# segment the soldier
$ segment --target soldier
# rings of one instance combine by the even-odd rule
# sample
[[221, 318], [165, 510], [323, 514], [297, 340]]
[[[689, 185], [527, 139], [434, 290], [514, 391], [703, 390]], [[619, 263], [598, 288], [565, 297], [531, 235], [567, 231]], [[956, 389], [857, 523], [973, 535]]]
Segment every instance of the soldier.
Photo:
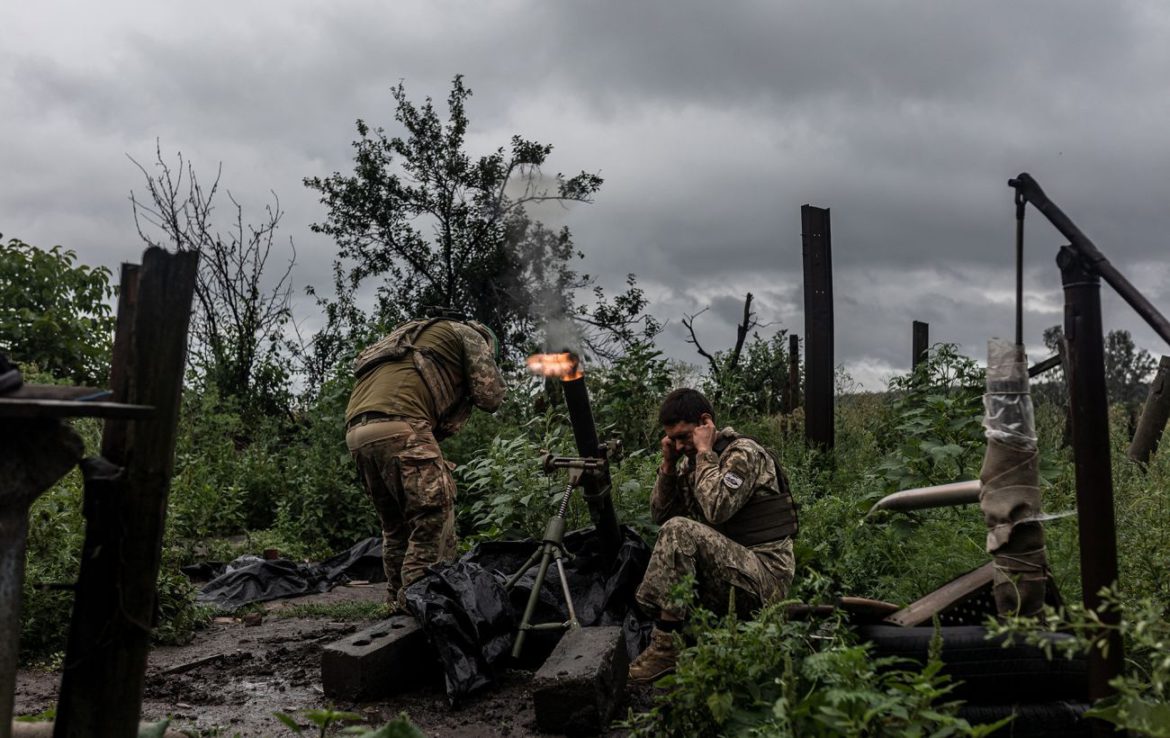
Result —
[[774, 457], [757, 442], [728, 428], [716, 431], [713, 408], [705, 396], [693, 389], [678, 389], [666, 396], [658, 418], [666, 433], [661, 442], [663, 455], [651, 501], [651, 515], [661, 527], [646, 574], [635, 596], [641, 606], [657, 618], [649, 646], [630, 666], [631, 681], [649, 682], [673, 671], [677, 655], [674, 633], [681, 629], [687, 614], [685, 608], [670, 600], [671, 590], [687, 575], [693, 576], [698, 603], [719, 614], [727, 611], [730, 591], [734, 590], [736, 610], [741, 616], [786, 596], [794, 571], [793, 538], [798, 530], [795, 507], [785, 475]]
[[404, 588], [422, 576], [429, 565], [453, 559], [456, 549], [453, 466], [445, 461], [437, 442], [457, 433], [475, 407], [494, 414], [503, 401], [505, 387], [497, 363], [499, 343], [490, 328], [475, 321], [441, 317], [411, 321], [397, 327], [387, 336], [363, 350], [354, 363], [356, 382], [346, 410], [346, 443], [380, 519], [383, 536], [383, 560], [387, 581], [387, 600], [395, 610], [405, 606]]

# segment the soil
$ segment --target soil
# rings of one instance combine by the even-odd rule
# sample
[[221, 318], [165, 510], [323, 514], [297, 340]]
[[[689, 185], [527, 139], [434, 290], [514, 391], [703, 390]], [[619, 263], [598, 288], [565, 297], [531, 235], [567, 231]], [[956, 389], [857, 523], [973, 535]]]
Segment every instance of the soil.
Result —
[[[303, 712], [326, 707], [362, 714], [366, 725], [378, 726], [404, 713], [428, 736], [463, 738], [524, 738], [538, 735], [529, 686], [533, 671], [505, 671], [496, 688], [485, 690], [452, 709], [440, 683], [427, 684], [414, 691], [370, 704], [335, 703], [325, 697], [321, 685], [320, 665], [321, 647], [369, 624], [274, 616], [274, 611], [293, 604], [351, 601], [380, 601], [384, 591], [380, 586], [343, 586], [324, 594], [270, 603], [260, 625], [248, 625], [238, 618], [217, 618], [184, 646], [154, 648], [149, 655], [142, 714], [144, 722], [172, 718], [172, 727], [203, 736], [280, 736], [293, 734], [272, 715], [277, 711], [296, 717], [301, 726], [310, 727]], [[61, 672], [23, 669], [17, 673], [16, 715], [37, 715], [55, 706]], [[316, 727], [305, 732], [316, 736]]]

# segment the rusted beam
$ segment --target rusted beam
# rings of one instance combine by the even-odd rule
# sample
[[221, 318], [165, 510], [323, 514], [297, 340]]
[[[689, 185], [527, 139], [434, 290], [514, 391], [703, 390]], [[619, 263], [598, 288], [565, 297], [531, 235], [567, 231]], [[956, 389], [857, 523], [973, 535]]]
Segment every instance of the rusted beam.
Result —
[[912, 371], [916, 371], [918, 367], [927, 357], [930, 344], [929, 337], [929, 324], [921, 321], [913, 321], [912, 326]]
[[110, 421], [103, 443], [104, 460], [87, 463], [85, 508], [87, 528], [63, 674], [54, 736], [135, 736], [138, 728], [147, 655], [156, 601], [156, 588], [167, 499], [173, 463], [190, 313], [199, 256], [194, 251], [171, 254], [153, 247], [145, 252], [138, 280], [137, 305], [133, 318], [129, 349], [119, 354], [116, 342], [115, 355], [125, 361], [112, 372], [116, 399], [155, 407], [152, 418], [127, 425]]
[[1062, 353], [1058, 353], [1032, 366], [1028, 370], [1028, 374], [1029, 378], [1033, 378], [1042, 374], [1062, 364], [1063, 360]]
[[789, 338], [788, 365], [788, 379], [785, 410], [790, 413], [800, 406], [801, 393], [800, 388], [800, 347], [799, 336], [790, 333]]
[[1148, 396], [1128, 451], [1128, 457], [1140, 463], [1147, 463], [1151, 455], [1156, 449], [1170, 417], [1170, 356], [1162, 356], [1157, 373], [1150, 387]]
[[[1104, 347], [1100, 295], [1100, 278], [1093, 268], [1070, 247], [1064, 246], [1058, 256], [1065, 296], [1065, 336], [1068, 359], [1068, 380], [1071, 410], [1083, 599], [1086, 608], [1097, 613], [1105, 624], [1119, 623], [1117, 610], [1101, 611], [1101, 590], [1118, 586], [1118, 564], [1110, 452], [1108, 413], [1104, 369]], [[1116, 630], [1110, 630], [1101, 635], [1108, 640], [1107, 655], [1094, 648], [1089, 655], [1089, 697], [1094, 702], [1115, 693], [1108, 681], [1120, 674], [1123, 658], [1123, 646]]]
[[1105, 280], [1146, 322], [1163, 340], [1170, 344], [1170, 323], [1106, 258], [1096, 246], [1044, 192], [1037, 181], [1027, 173], [1022, 173], [1007, 183], [1045, 216], [1056, 229], [1069, 239], [1070, 244], [1066, 247], [1078, 255], [1093, 272]]
[[805, 330], [805, 435], [807, 444], [831, 451], [835, 444], [834, 413], [835, 367], [830, 218], [830, 210], [805, 204], [801, 209], [804, 276]]

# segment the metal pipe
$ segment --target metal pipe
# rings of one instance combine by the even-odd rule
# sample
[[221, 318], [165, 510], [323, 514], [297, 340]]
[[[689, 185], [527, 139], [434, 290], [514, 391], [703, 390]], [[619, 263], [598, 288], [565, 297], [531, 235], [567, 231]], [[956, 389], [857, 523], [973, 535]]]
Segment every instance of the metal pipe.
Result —
[[970, 480], [961, 482], [904, 490], [890, 494], [880, 500], [872, 507], [867, 516], [880, 510], [906, 512], [915, 510], [978, 503], [981, 486], [980, 480]]
[[[610, 493], [610, 480], [607, 468], [600, 475], [584, 475], [581, 484], [584, 498], [588, 506], [592, 522], [599, 536], [603, 556], [608, 559], [615, 557], [623, 540]], [[583, 374], [562, 384], [567, 408], [579, 455], [583, 457], [607, 457], [599, 441]]]
[[1147, 323], [1164, 340], [1170, 345], [1170, 323], [1106, 258], [1095, 245], [1047, 196], [1033, 177], [1026, 173], [1022, 173], [1008, 182], [1023, 198], [1034, 205], [1070, 242], [1069, 248], [1081, 258], [1089, 268], [1106, 281]]
[[1029, 378], [1035, 377], [1044, 373], [1062, 363], [1062, 357], [1059, 353], [1036, 364], [1029, 368], [1028, 373]]
[[[1093, 264], [1089, 263], [1073, 248], [1064, 246], [1057, 257], [1065, 295], [1065, 337], [1067, 344], [1070, 403], [1071, 409], [1083, 599], [1086, 609], [1097, 612], [1103, 624], [1116, 625], [1120, 619], [1116, 610], [1101, 611], [1100, 589], [1117, 586], [1118, 567], [1104, 364], [1104, 348], [1100, 296], [1100, 279]], [[1120, 674], [1123, 661], [1122, 642], [1116, 630], [1109, 630], [1101, 636], [1108, 639], [1107, 655], [1095, 648], [1090, 651], [1088, 662], [1089, 698], [1094, 702], [1115, 693], [1108, 681]]]

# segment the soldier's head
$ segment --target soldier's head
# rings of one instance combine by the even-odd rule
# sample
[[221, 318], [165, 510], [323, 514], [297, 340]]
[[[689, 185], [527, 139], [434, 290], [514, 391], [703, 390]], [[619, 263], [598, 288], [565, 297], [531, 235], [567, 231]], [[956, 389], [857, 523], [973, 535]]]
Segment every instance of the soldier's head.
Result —
[[663, 401], [659, 414], [659, 421], [663, 427], [665, 434], [675, 446], [676, 451], [693, 458], [695, 451], [693, 440], [693, 432], [697, 426], [708, 420], [715, 422], [714, 410], [709, 400], [699, 391], [688, 388], [680, 388], [669, 393]]

